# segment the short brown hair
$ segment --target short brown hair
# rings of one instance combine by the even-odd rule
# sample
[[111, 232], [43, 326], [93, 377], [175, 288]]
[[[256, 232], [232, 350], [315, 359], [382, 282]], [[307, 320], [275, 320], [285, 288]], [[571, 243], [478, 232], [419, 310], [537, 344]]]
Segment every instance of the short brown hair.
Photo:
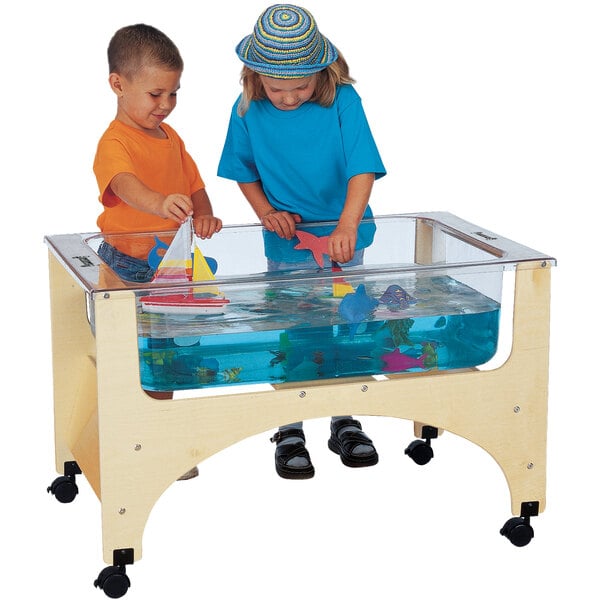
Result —
[[183, 70], [183, 61], [178, 49], [169, 37], [154, 27], [143, 24], [138, 24], [120, 28], [113, 36], [109, 44], [107, 53], [110, 73], [118, 73], [127, 77], [131, 77], [143, 66], [149, 64], [161, 66], [169, 70]]
[[[323, 70], [316, 73], [317, 80], [314, 94], [310, 101], [316, 102], [322, 106], [328, 107], [332, 105], [335, 98], [337, 85], [351, 84], [356, 82], [349, 74], [349, 68], [347, 63], [338, 49], [338, 58], [333, 63]], [[241, 81], [243, 88], [242, 97], [238, 106], [238, 114], [242, 116], [246, 113], [252, 101], [263, 99], [267, 97], [262, 83], [260, 79], [260, 75], [246, 66], [244, 66], [241, 75]]]

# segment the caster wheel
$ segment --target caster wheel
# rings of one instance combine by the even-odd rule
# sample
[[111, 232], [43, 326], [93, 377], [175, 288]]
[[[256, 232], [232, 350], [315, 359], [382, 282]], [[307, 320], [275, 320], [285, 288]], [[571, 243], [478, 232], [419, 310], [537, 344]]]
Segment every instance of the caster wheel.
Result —
[[75, 481], [74, 477], [64, 475], [57, 478], [53, 481], [52, 485], [47, 488], [48, 492], [55, 496], [58, 501], [62, 503], [69, 503], [73, 501], [77, 495], [79, 491]]
[[513, 545], [520, 547], [527, 545], [535, 535], [532, 527], [526, 518], [522, 517], [513, 517], [506, 522], [500, 532], [500, 534], [508, 538]]
[[405, 454], [409, 456], [417, 465], [425, 465], [433, 458], [434, 454], [430, 444], [422, 440], [414, 440], [405, 450]]
[[130, 581], [125, 571], [125, 567], [121, 566], [110, 566], [103, 569], [94, 583], [94, 586], [102, 589], [109, 598], [120, 598], [125, 594], [130, 586]]

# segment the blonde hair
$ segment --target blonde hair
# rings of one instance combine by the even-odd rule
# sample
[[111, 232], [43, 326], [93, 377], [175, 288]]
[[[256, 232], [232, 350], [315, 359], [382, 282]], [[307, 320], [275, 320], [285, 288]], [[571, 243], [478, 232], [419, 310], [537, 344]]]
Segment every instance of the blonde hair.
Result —
[[[316, 85], [314, 94], [310, 101], [315, 102], [322, 106], [327, 107], [331, 106], [335, 99], [337, 86], [356, 83], [354, 79], [350, 76], [347, 62], [339, 51], [337, 60], [323, 70], [316, 73]], [[250, 103], [254, 100], [266, 99], [267, 97], [259, 74], [244, 65], [241, 73], [242, 95], [237, 111], [239, 116], [243, 117], [249, 109]]]

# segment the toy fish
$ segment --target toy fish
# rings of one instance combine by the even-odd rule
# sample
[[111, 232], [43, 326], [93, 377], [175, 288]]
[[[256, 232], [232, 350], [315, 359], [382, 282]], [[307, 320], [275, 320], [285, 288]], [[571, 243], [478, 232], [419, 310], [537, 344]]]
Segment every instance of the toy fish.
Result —
[[229, 383], [239, 382], [240, 381], [239, 377], [239, 373], [243, 370], [241, 367], [236, 367], [229, 369], [225, 369], [221, 374], [223, 378], [224, 382]]
[[324, 362], [324, 355], [322, 351], [315, 351], [313, 354], [313, 362], [318, 365], [322, 365]]
[[395, 284], [389, 286], [379, 299], [379, 303], [385, 304], [392, 307], [396, 307], [404, 309], [417, 303], [417, 299], [408, 294], [401, 286]]
[[217, 376], [217, 371], [206, 367], [198, 367], [195, 371], [195, 375], [199, 383], [204, 385], [209, 384], [215, 381]]
[[298, 310], [311, 310], [319, 307], [320, 303], [316, 301], [313, 301], [309, 299], [308, 299], [304, 301], [300, 301], [297, 305]]
[[282, 351], [276, 351], [270, 350], [270, 353], [274, 355], [274, 358], [270, 360], [269, 365], [270, 366], [272, 367], [286, 360], [286, 353]]
[[155, 244], [151, 250], [147, 258], [148, 264], [154, 271], [156, 271], [169, 245], [158, 238], [158, 236], [154, 236], [154, 240]]
[[202, 384], [210, 384], [216, 380], [219, 369], [219, 362], [214, 358], [208, 358], [206, 359], [201, 359], [200, 363], [193, 371], [198, 382]]
[[383, 368], [384, 371], [396, 372], [410, 370], [408, 369], [418, 368], [425, 369], [425, 362], [426, 354], [423, 354], [417, 358], [407, 354], [401, 353], [397, 347], [393, 352], [381, 355], [381, 357], [385, 364]]
[[307, 232], [296, 230], [296, 236], [301, 242], [294, 247], [294, 249], [305, 249], [310, 250], [316, 263], [322, 268], [324, 267], [324, 255], [328, 255], [328, 242], [329, 236], [319, 237]]
[[350, 331], [350, 337], [352, 338], [360, 323], [370, 315], [378, 304], [377, 300], [371, 296], [367, 295], [364, 284], [360, 284], [354, 293], [349, 293], [344, 296], [339, 305], [338, 312], [342, 318], [351, 324]]

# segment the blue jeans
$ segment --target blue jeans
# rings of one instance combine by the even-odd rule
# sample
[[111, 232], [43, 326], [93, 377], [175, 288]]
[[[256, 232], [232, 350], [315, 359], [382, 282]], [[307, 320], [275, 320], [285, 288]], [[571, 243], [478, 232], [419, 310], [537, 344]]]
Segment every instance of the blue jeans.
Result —
[[106, 242], [102, 242], [97, 252], [100, 258], [123, 280], [140, 283], [145, 283], [150, 281], [154, 275], [155, 271], [149, 266], [147, 261], [130, 256], [118, 250]]

